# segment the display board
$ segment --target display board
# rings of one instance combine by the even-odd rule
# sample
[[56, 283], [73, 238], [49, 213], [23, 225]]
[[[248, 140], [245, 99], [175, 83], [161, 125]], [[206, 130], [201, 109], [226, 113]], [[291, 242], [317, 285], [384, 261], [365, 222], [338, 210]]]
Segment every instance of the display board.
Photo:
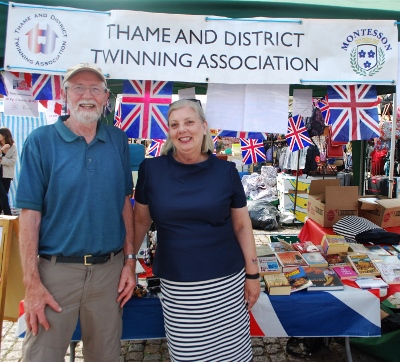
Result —
[[1, 232], [0, 247], [0, 322], [2, 327], [3, 320], [17, 321], [19, 313], [19, 302], [24, 298], [25, 288], [24, 290], [21, 264], [20, 260], [18, 242], [19, 228], [19, 224], [17, 216], [8, 216], [0, 215], [0, 230]]

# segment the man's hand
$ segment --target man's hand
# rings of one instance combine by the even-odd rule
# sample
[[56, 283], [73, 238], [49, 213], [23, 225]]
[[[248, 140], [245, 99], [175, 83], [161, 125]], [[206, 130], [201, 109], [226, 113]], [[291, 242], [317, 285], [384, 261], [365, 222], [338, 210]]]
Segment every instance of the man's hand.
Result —
[[120, 281], [118, 287], [118, 293], [120, 293], [116, 301], [120, 303], [121, 309], [125, 304], [132, 296], [134, 289], [136, 285], [135, 275], [136, 261], [134, 258], [133, 260], [129, 260], [125, 261], [125, 264], [121, 272]]
[[24, 302], [25, 318], [28, 330], [32, 331], [33, 335], [37, 335], [40, 323], [44, 328], [47, 332], [49, 330], [50, 326], [45, 314], [45, 310], [46, 304], [55, 311], [60, 313], [62, 309], [59, 304], [55, 301], [53, 297], [44, 286], [41, 282], [40, 284], [35, 287], [30, 287], [26, 289], [25, 297]]

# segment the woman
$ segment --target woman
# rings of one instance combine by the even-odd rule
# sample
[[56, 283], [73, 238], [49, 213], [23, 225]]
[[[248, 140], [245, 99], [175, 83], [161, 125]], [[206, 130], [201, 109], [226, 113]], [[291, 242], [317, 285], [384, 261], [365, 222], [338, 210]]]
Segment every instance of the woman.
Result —
[[139, 167], [138, 181], [135, 191], [135, 246], [137, 252], [153, 219], [157, 232], [157, 245], [152, 272], [161, 279], [162, 304], [169, 352], [172, 361], [250, 361], [252, 357], [248, 311], [257, 301], [260, 291], [257, 256], [251, 223], [246, 205], [246, 199], [239, 175], [233, 163], [221, 160], [212, 155], [213, 147], [211, 135], [200, 104], [192, 100], [182, 99], [171, 104], [168, 113], [168, 137], [160, 157], [144, 160]]
[[10, 187], [11, 182], [14, 177], [15, 173], [15, 165], [18, 157], [17, 150], [16, 146], [11, 133], [9, 129], [5, 127], [0, 127], [0, 162], [2, 171], [2, 175], [0, 185], [0, 208], [1, 206], [0, 214], [2, 210], [4, 215], [11, 215], [11, 210], [9, 204], [8, 198], [8, 194]]

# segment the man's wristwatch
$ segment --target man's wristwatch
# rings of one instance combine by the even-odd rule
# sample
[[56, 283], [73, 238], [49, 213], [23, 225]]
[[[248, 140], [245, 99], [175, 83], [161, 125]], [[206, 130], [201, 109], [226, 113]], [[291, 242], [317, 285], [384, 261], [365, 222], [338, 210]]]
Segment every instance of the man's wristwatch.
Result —
[[131, 259], [137, 260], [137, 255], [135, 254], [128, 254], [124, 256], [125, 261]]

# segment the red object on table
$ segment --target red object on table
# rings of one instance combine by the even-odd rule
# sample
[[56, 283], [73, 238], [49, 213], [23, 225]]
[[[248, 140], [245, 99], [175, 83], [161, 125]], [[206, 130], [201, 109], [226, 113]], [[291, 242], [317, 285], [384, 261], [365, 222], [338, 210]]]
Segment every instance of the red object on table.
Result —
[[317, 223], [311, 219], [307, 218], [298, 236], [301, 242], [307, 241], [311, 241], [316, 245], [320, 245], [323, 237], [325, 236], [323, 235], [329, 235], [336, 234], [333, 232], [333, 228], [329, 227], [322, 227]]

